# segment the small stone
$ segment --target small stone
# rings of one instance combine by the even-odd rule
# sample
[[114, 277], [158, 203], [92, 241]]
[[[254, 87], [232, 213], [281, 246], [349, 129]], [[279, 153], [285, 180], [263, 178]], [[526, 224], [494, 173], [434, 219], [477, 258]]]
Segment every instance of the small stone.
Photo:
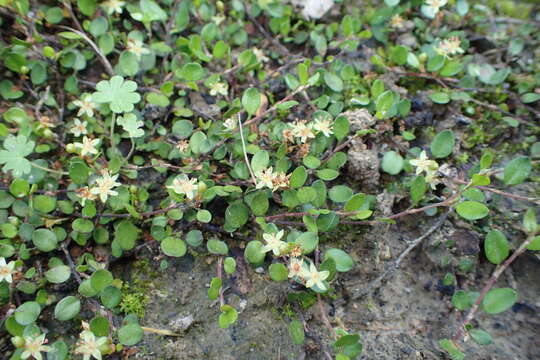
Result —
[[190, 326], [194, 323], [194, 318], [192, 314], [189, 314], [189, 315], [181, 317], [176, 318], [170, 321], [169, 324], [169, 328], [176, 333], [182, 333], [188, 330]]

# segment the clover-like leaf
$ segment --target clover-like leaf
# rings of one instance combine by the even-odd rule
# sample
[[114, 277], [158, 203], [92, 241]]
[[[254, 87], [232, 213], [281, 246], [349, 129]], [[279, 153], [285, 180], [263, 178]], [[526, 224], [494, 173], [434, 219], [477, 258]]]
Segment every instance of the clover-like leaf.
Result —
[[104, 80], [97, 83], [96, 88], [97, 91], [92, 95], [92, 100], [97, 103], [108, 103], [111, 110], [115, 113], [131, 112], [134, 108], [134, 105], [140, 101], [141, 97], [136, 91], [138, 85], [133, 81], [129, 80], [125, 81], [123, 77], [119, 76], [114, 76], [109, 80]]
[[117, 123], [127, 132], [131, 138], [136, 138], [144, 136], [144, 130], [140, 128], [144, 126], [143, 121], [138, 120], [135, 114], [129, 113], [117, 119]]
[[0, 164], [4, 164], [3, 169], [6, 172], [12, 169], [14, 178], [30, 173], [31, 169], [31, 163], [25, 157], [32, 153], [35, 145], [35, 141], [29, 141], [27, 137], [23, 135], [19, 135], [16, 137], [10, 134], [4, 141], [4, 150], [0, 150]]

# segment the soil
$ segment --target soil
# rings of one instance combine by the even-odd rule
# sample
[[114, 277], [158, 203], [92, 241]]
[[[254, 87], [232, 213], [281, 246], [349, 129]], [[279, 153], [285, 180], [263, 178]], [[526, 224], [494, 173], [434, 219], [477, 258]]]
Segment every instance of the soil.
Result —
[[[355, 258], [356, 266], [352, 271], [342, 275], [335, 285], [337, 293], [325, 299], [326, 313], [333, 325], [340, 325], [361, 335], [364, 349], [361, 359], [379, 360], [412, 359], [445, 359], [438, 347], [438, 340], [451, 337], [456, 331], [461, 316], [451, 305], [450, 300], [456, 286], [443, 286], [442, 280], [453, 265], [451, 261], [442, 267], [440, 259], [467, 256], [479, 263], [473, 272], [457, 273], [459, 288], [479, 289], [487, 280], [493, 270], [494, 266], [477, 259], [479, 238], [473, 232], [456, 227], [452, 218], [411, 253], [389, 279], [367, 297], [354, 300], [355, 295], [386, 268], [408, 245], [409, 241], [421, 235], [435, 221], [418, 216], [396, 225], [383, 225], [369, 229], [353, 228], [329, 235], [326, 245], [343, 247]], [[195, 254], [171, 261], [166, 271], [155, 270], [138, 276], [152, 285], [151, 297], [141, 324], [152, 328], [173, 330], [181, 333], [181, 337], [165, 337], [147, 333], [134, 357], [140, 359], [239, 359], [244, 360], [287, 359], [328, 359], [332, 342], [320, 317], [316, 304], [306, 310], [298, 311], [293, 317], [303, 322], [306, 330], [306, 341], [304, 345], [294, 345], [288, 333], [289, 318], [287, 296], [298, 291], [286, 283], [276, 284], [263, 272], [240, 265], [237, 274], [225, 282], [225, 300], [239, 309], [239, 321], [228, 329], [220, 329], [217, 323], [220, 302], [208, 299], [207, 292], [210, 281], [216, 274], [215, 259]], [[502, 276], [496, 286], [513, 286], [520, 295], [519, 301], [510, 311], [497, 315], [486, 315], [479, 312], [473, 324], [490, 332], [494, 339], [493, 345], [480, 347], [470, 340], [463, 349], [470, 359], [487, 360], [530, 360], [540, 358], [540, 341], [536, 335], [540, 330], [539, 302], [540, 274], [537, 270], [539, 259], [527, 254], [521, 258]], [[465, 238], [474, 244], [462, 249], [458, 244], [447, 253], [437, 250], [443, 240]], [[243, 264], [239, 255], [236, 262]]]

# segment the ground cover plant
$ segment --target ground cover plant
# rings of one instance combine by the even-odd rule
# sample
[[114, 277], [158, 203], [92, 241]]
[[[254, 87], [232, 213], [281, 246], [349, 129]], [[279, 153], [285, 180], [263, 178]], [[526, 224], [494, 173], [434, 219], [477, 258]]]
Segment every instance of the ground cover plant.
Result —
[[[363, 349], [361, 324], [345, 324], [327, 308], [343, 299], [353, 302], [368, 298], [399, 271], [405, 260], [450, 223], [475, 235], [429, 241], [439, 255], [437, 266], [446, 273], [439, 285], [451, 289], [439, 306], [450, 306], [458, 326], [448, 326], [431, 350], [440, 358], [465, 359], [474, 345], [488, 346], [498, 340], [475, 319], [481, 312], [496, 317], [521, 303], [517, 289], [498, 282], [520, 256], [539, 257], [540, 227], [537, 222], [540, 97], [540, 9], [535, 2], [451, 0], [317, 1], [96, 0], [56, 1], [0, 0], [0, 132], [2, 173], [0, 195], [0, 304], [4, 354], [10, 359], [166, 358], [167, 354], [144, 355], [141, 342], [146, 334], [172, 339], [188, 331], [193, 321], [181, 328], [156, 328], [145, 324], [145, 308], [154, 292], [145, 281], [127, 281], [120, 267], [133, 259], [145, 259], [143, 273], [173, 273], [177, 258], [202, 258], [214, 273], [208, 281], [195, 284], [212, 302], [213, 325], [225, 334], [241, 327], [244, 304], [233, 299], [244, 273], [287, 286], [287, 301], [280, 308], [293, 346], [306, 351], [308, 358], [347, 360], [371, 355]], [[360, 231], [376, 235], [377, 256], [388, 251], [383, 267], [359, 289], [346, 288], [346, 280], [361, 265], [355, 249], [362, 241], [340, 242], [340, 238]], [[399, 251], [384, 245], [384, 230], [402, 224], [421, 232]], [[313, 310], [324, 335], [315, 337], [305, 316]], [[484, 282], [469, 281], [482, 268], [492, 273]], [[188, 358], [213, 358], [208, 355], [184, 355]], [[281, 351], [277, 358], [293, 358]]]

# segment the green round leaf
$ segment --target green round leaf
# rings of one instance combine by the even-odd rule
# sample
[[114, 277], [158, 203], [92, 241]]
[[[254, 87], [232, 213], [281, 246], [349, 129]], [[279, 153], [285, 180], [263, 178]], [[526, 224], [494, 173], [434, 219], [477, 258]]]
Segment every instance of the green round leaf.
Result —
[[229, 252], [227, 244], [223, 241], [213, 238], [207, 241], [207, 248], [210, 253], [220, 255], [225, 255]]
[[33, 205], [35, 209], [39, 211], [44, 213], [48, 213], [52, 211], [56, 208], [56, 198], [50, 196], [44, 195], [38, 195], [34, 197], [33, 201]]
[[340, 77], [333, 73], [325, 70], [324, 75], [324, 80], [327, 86], [331, 89], [336, 92], [340, 92], [343, 91], [344, 85], [342, 80]]
[[312, 232], [304, 232], [296, 239], [296, 243], [301, 247], [302, 251], [304, 254], [308, 254], [314, 251], [318, 245], [319, 241], [318, 235]]
[[56, 283], [56, 284], [64, 282], [68, 280], [71, 274], [71, 270], [69, 266], [64, 265], [60, 265], [52, 268], [45, 272], [45, 276], [48, 281], [52, 283]]
[[464, 201], [456, 205], [456, 210], [460, 216], [468, 220], [476, 220], [481, 219], [488, 215], [489, 210], [484, 204], [474, 201]]
[[105, 288], [101, 291], [100, 298], [101, 301], [104, 306], [110, 309], [112, 309], [117, 306], [118, 306], [121, 300], [121, 291], [115, 286], [110, 285]]
[[532, 164], [530, 158], [526, 157], [518, 157], [509, 162], [506, 166], [504, 170], [504, 177], [503, 177], [505, 185], [516, 185], [521, 183], [525, 181], [529, 175], [532, 168]]
[[277, 282], [281, 282], [287, 280], [288, 278], [288, 272], [287, 268], [284, 264], [280, 263], [274, 263], [269, 266], [269, 274], [272, 280]]
[[29, 325], [36, 321], [41, 312], [41, 306], [36, 302], [32, 301], [28, 301], [20, 305], [15, 311], [15, 319], [19, 324], [24, 326]]
[[231, 257], [228, 257], [224, 259], [223, 265], [226, 273], [228, 274], [232, 274], [235, 272], [236, 268], [236, 263], [235, 259]]
[[251, 115], [255, 114], [261, 104], [261, 97], [259, 92], [258, 89], [251, 87], [253, 88], [249, 88], [243, 93], [242, 100], [242, 104], [245, 110]]
[[203, 241], [203, 236], [201, 231], [199, 230], [190, 230], [186, 235], [186, 242], [191, 246], [196, 247], [201, 245]]
[[44, 252], [48, 252], [56, 249], [57, 245], [57, 238], [55, 234], [51, 230], [45, 229], [38, 229], [33, 232], [32, 237], [32, 241], [35, 246], [40, 250]]
[[432, 153], [435, 158], [444, 158], [450, 155], [453, 151], [455, 143], [455, 138], [454, 133], [450, 130], [443, 130], [435, 136], [431, 144], [430, 148]]
[[490, 344], [494, 341], [493, 340], [490, 334], [484, 330], [480, 329], [472, 329], [468, 331], [471, 337], [477, 344], [485, 346]]
[[329, 198], [333, 201], [339, 203], [343, 203], [349, 200], [351, 197], [353, 193], [352, 189], [347, 186], [343, 185], [336, 185], [329, 190]]
[[247, 245], [244, 251], [244, 256], [246, 260], [247, 261], [252, 264], [258, 264], [262, 263], [266, 255], [262, 250], [263, 245], [260, 241], [256, 240], [251, 240]]
[[325, 260], [330, 258], [335, 262], [336, 270], [340, 272], [346, 272], [352, 269], [354, 265], [354, 262], [350, 255], [349, 255], [344, 251], [340, 249], [335, 248], [331, 248], [326, 251], [324, 255]]
[[492, 314], [497, 314], [503, 312], [513, 306], [517, 300], [518, 296], [516, 291], [510, 288], [499, 288], [497, 289], [493, 289], [488, 292], [484, 298], [482, 302], [482, 307], [487, 313]]
[[185, 255], [187, 249], [186, 245], [183, 240], [175, 237], [166, 237], [161, 243], [161, 248], [164, 253], [169, 256], [177, 257], [181, 257]]
[[68, 296], [59, 301], [55, 307], [54, 314], [55, 318], [61, 321], [67, 321], [73, 318], [79, 314], [81, 308], [81, 304], [79, 299], [73, 296]]
[[132, 346], [138, 343], [142, 339], [143, 335], [143, 330], [138, 324], [134, 323], [130, 323], [122, 327], [118, 330], [118, 338], [120, 343], [126, 346]]
[[397, 175], [401, 171], [403, 167], [404, 161], [403, 157], [398, 153], [394, 151], [389, 151], [384, 154], [381, 165], [382, 169], [386, 172], [392, 175]]
[[500, 264], [508, 257], [509, 253], [509, 244], [507, 239], [501, 231], [497, 230], [491, 230], [487, 235], [484, 244], [485, 253], [487, 258], [491, 263], [496, 264]]
[[110, 271], [103, 269], [101, 269], [96, 271], [91, 275], [90, 279], [92, 288], [96, 290], [97, 292], [101, 292], [104, 288], [110, 285], [113, 281], [113, 276]]

